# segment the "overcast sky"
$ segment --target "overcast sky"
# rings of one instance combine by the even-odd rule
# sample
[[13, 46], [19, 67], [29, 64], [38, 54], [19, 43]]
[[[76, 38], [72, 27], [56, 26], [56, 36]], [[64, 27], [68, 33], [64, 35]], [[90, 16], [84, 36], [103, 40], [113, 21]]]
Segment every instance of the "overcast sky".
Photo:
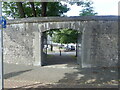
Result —
[[[118, 3], [120, 0], [90, 0], [93, 1], [94, 5], [93, 3], [93, 6], [96, 13], [97, 11], [98, 15], [118, 15]], [[70, 6], [72, 5], [68, 6], [72, 9], [65, 14], [68, 16], [78, 16], [80, 12], [78, 12], [82, 9], [80, 8], [82, 7], [75, 5]]]

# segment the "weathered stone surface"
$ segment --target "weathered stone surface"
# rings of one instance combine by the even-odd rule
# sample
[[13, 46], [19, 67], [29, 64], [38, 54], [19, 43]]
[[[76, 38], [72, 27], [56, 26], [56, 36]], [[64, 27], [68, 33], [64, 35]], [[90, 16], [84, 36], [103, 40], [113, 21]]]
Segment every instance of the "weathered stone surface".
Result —
[[[55, 29], [66, 28], [80, 31], [83, 33], [82, 36], [82, 50], [78, 49], [78, 54], [82, 53], [80, 54], [82, 55], [78, 55], [78, 63], [81, 64], [82, 67], [90, 67], [112, 66], [116, 66], [116, 65], [118, 61], [118, 48], [117, 44], [118, 36], [117, 37], [118, 29], [118, 24], [117, 17], [113, 16], [95, 16], [90, 17], [67, 17], [69, 18], [63, 17], [55, 17], [35, 18], [31, 18], [14, 20], [8, 21], [7, 29], [5, 30], [4, 31], [4, 62], [13, 63], [23, 64], [32, 65], [40, 65], [44, 64], [43, 45], [43, 37], [44, 39], [43, 32], [44, 32], [51, 29]], [[80, 37], [77, 39], [80, 40]], [[78, 44], [80, 43], [78, 40]]]
[[93, 63], [91, 63], [93, 67], [94, 66], [115, 66], [115, 65], [118, 61], [118, 45], [117, 47], [118, 41], [118, 26], [117, 22], [110, 21], [108, 22], [102, 22], [102, 21], [95, 24], [94, 22], [92, 33], [92, 39], [91, 43], [92, 41], [91, 54], [91, 59]]
[[32, 26], [33, 28], [32, 24], [11, 24], [13, 25], [8, 25], [6, 30], [4, 30], [4, 40], [3, 38], [4, 42], [4, 62], [13, 63], [28, 64], [28, 65], [32, 63], [33, 63], [33, 40], [34, 36]]

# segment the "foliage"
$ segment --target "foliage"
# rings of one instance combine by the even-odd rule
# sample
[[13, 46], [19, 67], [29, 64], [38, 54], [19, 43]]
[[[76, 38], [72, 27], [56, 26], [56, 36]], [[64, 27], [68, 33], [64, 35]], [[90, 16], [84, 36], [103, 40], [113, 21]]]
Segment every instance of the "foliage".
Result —
[[18, 17], [19, 16], [17, 7], [15, 3], [16, 2], [11, 2], [7, 3], [9, 2], [4, 2], [3, 5], [2, 9], [3, 7], [3, 12], [7, 18], [8, 17], [10, 16], [11, 17]]
[[74, 30], [66, 29], [63, 29], [55, 31], [53, 35], [54, 37], [53, 38], [53, 42], [60, 43], [66, 43], [64, 44], [72, 43], [76, 43], [77, 41], [78, 31]]
[[94, 10], [94, 8], [92, 6], [93, 2], [91, 1], [87, 1], [83, 4], [82, 5], [83, 8], [80, 12], [80, 16], [93, 16], [97, 14]]
[[[61, 3], [57, 2], [48, 2], [47, 5], [47, 11], [46, 9], [47, 16], [59, 16], [64, 15], [62, 14], [66, 12], [70, 9], [66, 7], [68, 6], [66, 5], [62, 5]], [[20, 13], [16, 4], [16, 2], [4, 2], [3, 5], [3, 14], [4, 12], [6, 17], [20, 18]], [[33, 7], [32, 9], [31, 6], [30, 2], [22, 2], [22, 5], [24, 9], [25, 15], [25, 17], [33, 17], [34, 16], [33, 13], [33, 9], [32, 11]], [[41, 2], [34, 2], [35, 12], [36, 12], [36, 16], [39, 17], [41, 16], [41, 10], [42, 10], [41, 6]]]
[[47, 16], [60, 16], [65, 14], [63, 13], [67, 13], [65, 12], [69, 11], [69, 8], [67, 8], [67, 5], [62, 5], [61, 3], [57, 2], [49, 2], [47, 8], [48, 8], [47, 11]]

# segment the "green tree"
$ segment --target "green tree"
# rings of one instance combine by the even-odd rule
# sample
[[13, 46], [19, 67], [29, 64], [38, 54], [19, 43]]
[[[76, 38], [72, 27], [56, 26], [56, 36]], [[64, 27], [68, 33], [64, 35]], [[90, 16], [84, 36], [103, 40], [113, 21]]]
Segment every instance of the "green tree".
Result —
[[[53, 31], [54, 32], [53, 36], [54, 35], [53, 39], [52, 37], [53, 41], [54, 42], [63, 44], [67, 44], [68, 45], [70, 43], [75, 43], [73, 44], [77, 43], [78, 34], [80, 34], [81, 36], [82, 33], [75, 30], [67, 29], [63, 29], [59, 30]], [[77, 55], [77, 49], [76, 51], [76, 57]], [[77, 48], [77, 45], [76, 46]]]
[[77, 41], [78, 31], [74, 30], [66, 29], [62, 29], [58, 31], [55, 31], [53, 35], [54, 36], [53, 39], [54, 42], [63, 44], [76, 43]]
[[30, 2], [30, 4], [32, 8], [32, 12], [34, 17], [38, 16], [37, 15], [36, 10], [34, 3], [35, 2]]
[[25, 18], [25, 14], [24, 9], [22, 3], [23, 2], [16, 2], [17, 7], [20, 15], [20, 17]]
[[62, 4], [58, 2], [54, 2], [53, 4], [53, 2], [49, 2], [47, 8], [47, 16], [64, 16], [64, 12], [65, 13], [70, 10], [65, 3], [63, 6]]
[[62, 16], [60, 15], [64, 16], [62, 15], [70, 9], [66, 7], [68, 6], [67, 5], [63, 5], [59, 2], [4, 2], [3, 5], [3, 12], [4, 12], [6, 17], [22, 18], [29, 17], [37, 17], [44, 16], [42, 17], [47, 16]]
[[80, 12], [80, 16], [93, 16], [97, 14], [94, 10], [93, 5], [92, 7], [93, 2], [91, 1], [86, 1], [86, 3], [85, 1], [83, 5], [82, 3], [82, 8], [83, 8]]

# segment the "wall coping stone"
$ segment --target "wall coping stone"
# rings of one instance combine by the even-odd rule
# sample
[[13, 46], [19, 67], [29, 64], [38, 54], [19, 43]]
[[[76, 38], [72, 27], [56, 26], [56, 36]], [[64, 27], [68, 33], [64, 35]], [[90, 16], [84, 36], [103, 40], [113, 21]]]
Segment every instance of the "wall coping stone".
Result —
[[118, 21], [118, 16], [74, 16], [72, 17], [38, 17], [26, 18], [22, 18], [10, 20], [7, 20], [7, 24], [10, 25], [8, 24], [12, 24], [27, 23], [38, 23], [42, 22], [40, 23], [45, 22], [58, 22], [73, 21]]

